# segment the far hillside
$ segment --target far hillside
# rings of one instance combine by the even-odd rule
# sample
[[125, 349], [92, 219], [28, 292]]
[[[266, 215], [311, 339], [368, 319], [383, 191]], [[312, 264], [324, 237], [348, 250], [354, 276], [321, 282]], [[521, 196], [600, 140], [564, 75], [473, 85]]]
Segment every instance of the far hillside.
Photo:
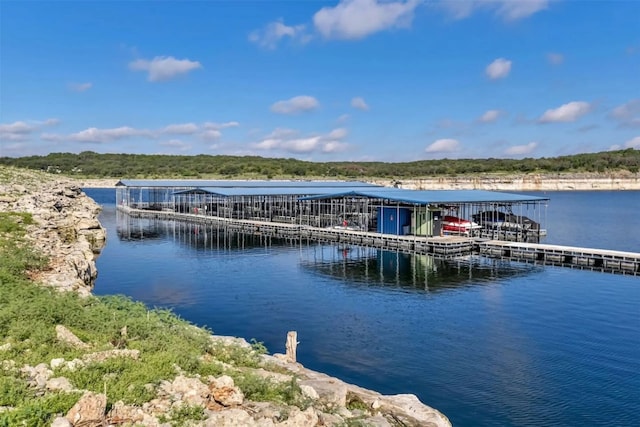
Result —
[[0, 164], [89, 178], [210, 178], [214, 177], [233, 178], [316, 178], [406, 178], [468, 175], [473, 174], [516, 174], [529, 173], [552, 174], [587, 173], [637, 173], [640, 169], [640, 150], [627, 149], [625, 150], [580, 154], [548, 158], [502, 159], [445, 159], [395, 163], [377, 162], [311, 162], [288, 158], [267, 158], [255, 156], [198, 155], [192, 156], [127, 154], [100, 154], [88, 151], [77, 154], [69, 153], [52, 153], [45, 156], [35, 156], [16, 158], [0, 157]]

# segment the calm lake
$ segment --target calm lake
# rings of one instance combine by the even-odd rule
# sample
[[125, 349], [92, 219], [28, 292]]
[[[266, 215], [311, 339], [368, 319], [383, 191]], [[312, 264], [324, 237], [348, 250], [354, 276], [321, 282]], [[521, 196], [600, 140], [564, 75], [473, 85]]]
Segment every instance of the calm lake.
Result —
[[[299, 331], [298, 361], [308, 367], [385, 394], [412, 393], [447, 415], [455, 426], [640, 426], [640, 277], [494, 260], [472, 256], [452, 262], [352, 246], [346, 247], [310, 243], [298, 244], [228, 233], [205, 227], [170, 221], [134, 220], [116, 213], [114, 189], [85, 189], [104, 209], [100, 219], [108, 231], [108, 242], [97, 262], [99, 274], [94, 294], [126, 294], [151, 306], [168, 307], [185, 319], [224, 335], [233, 335], [264, 342], [270, 352], [283, 352], [287, 330]], [[545, 192], [551, 199], [547, 212], [547, 243], [640, 252], [640, 191], [622, 192]]]

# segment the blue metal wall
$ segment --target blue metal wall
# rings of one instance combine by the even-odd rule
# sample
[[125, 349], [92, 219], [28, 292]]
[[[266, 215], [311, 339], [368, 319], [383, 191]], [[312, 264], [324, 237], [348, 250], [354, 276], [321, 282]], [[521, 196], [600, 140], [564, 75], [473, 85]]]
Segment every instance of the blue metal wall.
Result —
[[403, 226], [411, 226], [411, 209], [406, 208], [380, 207], [377, 211], [378, 217], [377, 232], [385, 234], [404, 235]]

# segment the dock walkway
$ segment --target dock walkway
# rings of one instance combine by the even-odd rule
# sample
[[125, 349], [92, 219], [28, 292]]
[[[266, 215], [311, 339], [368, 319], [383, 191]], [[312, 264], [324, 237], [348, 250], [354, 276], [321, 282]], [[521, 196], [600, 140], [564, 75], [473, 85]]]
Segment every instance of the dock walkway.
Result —
[[617, 251], [612, 250], [541, 244], [489, 240], [477, 242], [477, 250], [480, 254], [491, 257], [504, 258], [519, 261], [532, 262], [560, 266], [626, 274], [640, 275], [640, 253]]
[[297, 224], [224, 218], [197, 214], [135, 209], [119, 205], [118, 209], [133, 217], [147, 218], [170, 219], [206, 224], [214, 224], [239, 232], [282, 238], [296, 241], [308, 239], [324, 242], [358, 245], [413, 253], [434, 255], [440, 258], [453, 258], [474, 253], [493, 258], [508, 259], [518, 261], [633, 275], [640, 276], [640, 253], [544, 244], [515, 242], [483, 239], [461, 236], [443, 236], [427, 237], [410, 235], [402, 236], [355, 230], [345, 227], [322, 228]]

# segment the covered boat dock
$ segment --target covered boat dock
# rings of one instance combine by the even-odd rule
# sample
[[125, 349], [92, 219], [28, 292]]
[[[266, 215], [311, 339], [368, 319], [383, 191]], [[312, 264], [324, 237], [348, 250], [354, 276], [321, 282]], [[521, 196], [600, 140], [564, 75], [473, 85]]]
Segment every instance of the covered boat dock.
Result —
[[394, 236], [412, 236], [427, 237], [451, 235], [521, 241], [537, 242], [546, 233], [542, 225], [546, 220], [546, 209], [548, 198], [491, 191], [473, 190], [443, 190], [421, 191], [385, 187], [360, 181], [305, 181], [213, 180], [122, 180], [116, 186], [117, 205], [122, 208], [212, 217], [229, 220], [244, 220], [261, 223], [277, 223], [343, 231], [356, 231]]

